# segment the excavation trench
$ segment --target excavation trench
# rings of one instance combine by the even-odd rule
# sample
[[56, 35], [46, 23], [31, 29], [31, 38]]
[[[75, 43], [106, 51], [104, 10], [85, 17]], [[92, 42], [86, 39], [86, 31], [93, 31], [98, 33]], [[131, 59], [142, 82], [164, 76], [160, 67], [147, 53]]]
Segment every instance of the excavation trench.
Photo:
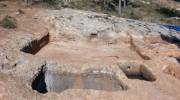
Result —
[[42, 70], [41, 70], [32, 83], [32, 89], [37, 91], [41, 93], [53, 92], [60, 93], [64, 91], [64, 90], [71, 89], [90, 89], [95, 90], [112, 91], [118, 91], [125, 90], [126, 87], [123, 87], [122, 82], [116, 78], [116, 76], [106, 74], [102, 73], [88, 73], [78, 74], [68, 73], [56, 74], [50, 71], [43, 72]]
[[142, 65], [137, 66], [133, 66], [130, 64], [131, 65], [126, 64], [128, 65], [120, 66], [120, 69], [124, 72], [128, 79], [135, 79], [147, 81], [155, 81], [156, 79], [155, 75], [150, 71], [152, 70], [149, 70], [146, 66]]
[[21, 51], [25, 52], [26, 53], [33, 54], [33, 55], [37, 53], [37, 52], [41, 50], [41, 48], [42, 48], [49, 43], [49, 34], [46, 35], [41, 38], [42, 39], [30, 41], [27, 45], [22, 48]]

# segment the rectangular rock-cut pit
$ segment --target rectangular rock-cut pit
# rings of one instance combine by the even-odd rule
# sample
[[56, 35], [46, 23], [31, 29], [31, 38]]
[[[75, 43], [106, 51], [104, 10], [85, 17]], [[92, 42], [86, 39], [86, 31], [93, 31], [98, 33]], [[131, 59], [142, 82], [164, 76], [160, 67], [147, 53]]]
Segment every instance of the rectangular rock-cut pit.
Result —
[[128, 79], [136, 79], [148, 81], [155, 81], [156, 79], [155, 75], [151, 72], [151, 70], [144, 65], [134, 64], [136, 63], [132, 64], [134, 63], [124, 63], [126, 64], [122, 64], [119, 66], [122, 71], [124, 72]]
[[126, 90], [126, 87], [124, 87], [121, 81], [113, 75], [110, 75], [102, 73], [88, 73], [78, 74], [68, 73], [56, 74], [50, 71], [46, 71], [46, 72], [41, 71], [36, 77], [32, 83], [32, 89], [37, 91], [41, 93], [53, 92], [60, 93], [68, 89], [90, 89], [95, 90], [112, 91], [117, 91]]
[[42, 37], [42, 38], [38, 40], [34, 40], [27, 43], [21, 50], [22, 51], [26, 53], [29, 53], [34, 55], [35, 54], [40, 50], [42, 49], [40, 48], [42, 48], [47, 44], [49, 43], [49, 34], [46, 35]]

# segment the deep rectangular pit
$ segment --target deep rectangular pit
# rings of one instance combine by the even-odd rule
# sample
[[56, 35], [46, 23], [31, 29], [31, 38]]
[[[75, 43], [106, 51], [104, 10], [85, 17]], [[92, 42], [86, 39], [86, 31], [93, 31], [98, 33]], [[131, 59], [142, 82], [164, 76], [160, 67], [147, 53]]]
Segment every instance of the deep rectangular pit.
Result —
[[29, 42], [26, 46], [21, 49], [21, 51], [26, 52], [24, 53], [29, 53], [34, 55], [35, 54], [43, 47], [47, 44], [49, 43], [49, 34], [46, 35], [40, 39], [38, 40], [34, 40]]
[[48, 90], [52, 92], [57, 92], [59, 93], [67, 89], [92, 89], [97, 90], [112, 91], [116, 91], [124, 89], [121, 86], [120, 82], [114, 77], [109, 75], [103, 74], [84, 74], [80, 75], [74, 74], [63, 74], [59, 75], [55, 74], [50, 74], [52, 75], [46, 76], [46, 82]]
[[119, 91], [124, 90], [126, 89], [116, 77], [111, 75], [100, 73], [96, 74], [92, 73], [78, 74], [66, 73], [68, 74], [55, 74], [49, 71], [45, 72], [41, 71], [36, 77], [32, 83], [32, 89], [35, 90], [36, 90], [41, 93], [54, 92], [60, 93], [64, 91], [64, 90], [71, 89], [90, 89], [95, 90], [112, 91]]

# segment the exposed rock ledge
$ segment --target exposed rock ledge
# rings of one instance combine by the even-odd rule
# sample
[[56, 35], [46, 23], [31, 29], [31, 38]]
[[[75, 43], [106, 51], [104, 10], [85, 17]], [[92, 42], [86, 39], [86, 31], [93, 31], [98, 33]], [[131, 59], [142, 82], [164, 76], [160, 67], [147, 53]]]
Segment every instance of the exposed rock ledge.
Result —
[[54, 36], [61, 36], [63, 35], [73, 39], [75, 38], [88, 37], [96, 37], [102, 40], [107, 41], [111, 39], [116, 39], [124, 37], [126, 37], [130, 35], [134, 38], [142, 39], [143, 38], [147, 36], [163, 36], [169, 39], [175, 40], [179, 42], [180, 40], [180, 34], [176, 32], [172, 32], [168, 29], [160, 25], [153, 23], [144, 22], [130, 19], [119, 18], [112, 16], [104, 14], [95, 13], [95, 12], [77, 10], [69, 9], [64, 9], [60, 10], [49, 10], [43, 11], [38, 14], [39, 18], [43, 18], [48, 24], [50, 33], [55, 34], [57, 34]]

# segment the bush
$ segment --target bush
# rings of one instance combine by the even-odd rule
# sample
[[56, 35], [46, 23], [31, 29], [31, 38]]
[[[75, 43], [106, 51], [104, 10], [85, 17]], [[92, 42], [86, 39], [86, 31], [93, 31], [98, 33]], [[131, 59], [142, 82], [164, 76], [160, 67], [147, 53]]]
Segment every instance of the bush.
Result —
[[138, 8], [142, 6], [143, 4], [141, 2], [137, 1], [138, 2], [132, 2], [128, 4], [130, 5], [134, 8]]
[[7, 15], [7, 16], [4, 17], [2, 21], [0, 21], [0, 26], [4, 27], [5, 28], [10, 28], [8, 29], [12, 28], [16, 28], [16, 22], [15, 18], [12, 17]]
[[63, 2], [63, 0], [41, 0], [41, 2], [46, 3], [50, 5], [56, 5]]
[[136, 13], [134, 13], [133, 10], [130, 14], [130, 16], [127, 16], [131, 19], [135, 19], [138, 20], [142, 18], [140, 14]]

